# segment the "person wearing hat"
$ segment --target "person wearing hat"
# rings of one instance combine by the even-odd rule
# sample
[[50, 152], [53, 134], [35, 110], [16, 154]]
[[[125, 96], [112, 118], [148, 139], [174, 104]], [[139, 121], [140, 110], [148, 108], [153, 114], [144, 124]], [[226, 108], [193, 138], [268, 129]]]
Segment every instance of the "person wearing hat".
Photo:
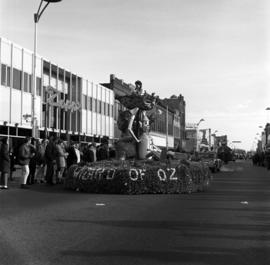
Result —
[[138, 80], [135, 82], [135, 92], [140, 95], [142, 94], [142, 82]]
[[8, 143], [8, 138], [4, 137], [6, 138], [3, 138], [1, 142], [2, 142], [0, 152], [0, 165], [1, 179], [0, 188], [3, 189], [8, 189], [8, 175], [10, 171], [10, 161]]

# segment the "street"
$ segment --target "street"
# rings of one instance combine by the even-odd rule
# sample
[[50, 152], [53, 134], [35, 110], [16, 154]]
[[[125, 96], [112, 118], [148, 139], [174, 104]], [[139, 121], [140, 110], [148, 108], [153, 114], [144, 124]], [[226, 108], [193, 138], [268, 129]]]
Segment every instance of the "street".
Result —
[[211, 186], [208, 191], [199, 193], [174, 195], [110, 195], [88, 194], [63, 190], [59, 185], [49, 187], [42, 184], [32, 185], [29, 190], [19, 189], [19, 183], [12, 183], [9, 190], [0, 190], [0, 265], [44, 265], [63, 264], [68, 265], [81, 264], [101, 265], [160, 264], [184, 264], [193, 265], [203, 264], [218, 265], [222, 264], [239, 265], [245, 264], [258, 265], [270, 264], [270, 210], [270, 172], [262, 167], [254, 167], [250, 161], [238, 160], [225, 166], [221, 172], [214, 174]]

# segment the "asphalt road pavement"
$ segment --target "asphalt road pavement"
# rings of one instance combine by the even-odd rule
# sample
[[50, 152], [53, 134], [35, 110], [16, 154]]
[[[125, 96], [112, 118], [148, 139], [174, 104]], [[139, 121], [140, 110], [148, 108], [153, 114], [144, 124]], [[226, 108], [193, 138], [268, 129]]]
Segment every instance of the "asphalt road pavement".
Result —
[[70, 265], [83, 264], [100, 265], [124, 265], [173, 264], [200, 265], [204, 264], [215, 265], [240, 265], [244, 264], [257, 265], [270, 265], [270, 171], [260, 167], [253, 167], [250, 161], [237, 161], [225, 166], [220, 173], [215, 174], [209, 191], [191, 194], [169, 195], [103, 195], [64, 191], [61, 186], [48, 187], [42, 184], [31, 186], [31, 190], [21, 190], [16, 182], [12, 184], [9, 190], [0, 190], [0, 265], [52, 265], [57, 264]]

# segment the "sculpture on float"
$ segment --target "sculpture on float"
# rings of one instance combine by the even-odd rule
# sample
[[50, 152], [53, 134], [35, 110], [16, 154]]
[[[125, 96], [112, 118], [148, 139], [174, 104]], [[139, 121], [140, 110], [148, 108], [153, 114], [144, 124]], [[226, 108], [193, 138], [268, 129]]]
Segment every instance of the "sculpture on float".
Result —
[[121, 131], [121, 137], [115, 146], [116, 146], [117, 157], [121, 159], [132, 158], [142, 159], [146, 158], [150, 141], [149, 133], [150, 129], [150, 125], [153, 120], [153, 115], [148, 115], [146, 112], [152, 110], [156, 102], [157, 97], [155, 97], [154, 93], [150, 95], [145, 92], [142, 92], [142, 85], [141, 81], [135, 81], [135, 90], [131, 95], [119, 96], [115, 98], [127, 109], [123, 111], [119, 111], [119, 117], [117, 123], [118, 127]]
[[124, 106], [124, 110], [120, 110], [117, 124], [121, 132], [121, 136], [118, 142], [115, 143], [116, 154], [118, 159], [123, 160], [130, 159], [130, 161], [124, 161], [112, 160], [104, 162], [100, 161], [94, 163], [74, 165], [69, 168], [65, 182], [65, 188], [80, 191], [94, 193], [135, 194], [162, 194], [160, 193], [173, 194], [188, 193], [205, 190], [209, 186], [210, 176], [208, 165], [201, 162], [194, 162], [176, 158], [173, 164], [168, 157], [167, 151], [163, 160], [157, 153], [161, 153], [162, 150], [155, 146], [149, 134], [151, 122], [153, 122], [155, 118], [154, 112], [157, 99], [154, 94], [150, 95], [142, 91], [142, 83], [139, 81], [135, 81], [135, 90], [129, 95], [115, 97]]

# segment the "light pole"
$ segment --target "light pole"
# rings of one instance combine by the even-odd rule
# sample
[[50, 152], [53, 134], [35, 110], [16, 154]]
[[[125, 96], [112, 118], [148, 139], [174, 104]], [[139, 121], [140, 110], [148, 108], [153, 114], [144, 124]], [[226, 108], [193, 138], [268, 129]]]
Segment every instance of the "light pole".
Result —
[[196, 139], [197, 137], [196, 142], [196, 151], [199, 151], [199, 126], [201, 122], [206, 121], [203, 119], [204, 118], [200, 119], [198, 123], [196, 125]]
[[[54, 3], [62, 1], [63, 0], [41, 0], [38, 10], [34, 15], [34, 51], [33, 66], [33, 70], [32, 89], [32, 109], [31, 113], [32, 133], [32, 137], [36, 137], [36, 126], [37, 128], [36, 119], [36, 113], [35, 109], [36, 103], [36, 65], [37, 45], [37, 25], [43, 13], [47, 7], [50, 3]], [[42, 7], [44, 1], [45, 2], [47, 3]]]

